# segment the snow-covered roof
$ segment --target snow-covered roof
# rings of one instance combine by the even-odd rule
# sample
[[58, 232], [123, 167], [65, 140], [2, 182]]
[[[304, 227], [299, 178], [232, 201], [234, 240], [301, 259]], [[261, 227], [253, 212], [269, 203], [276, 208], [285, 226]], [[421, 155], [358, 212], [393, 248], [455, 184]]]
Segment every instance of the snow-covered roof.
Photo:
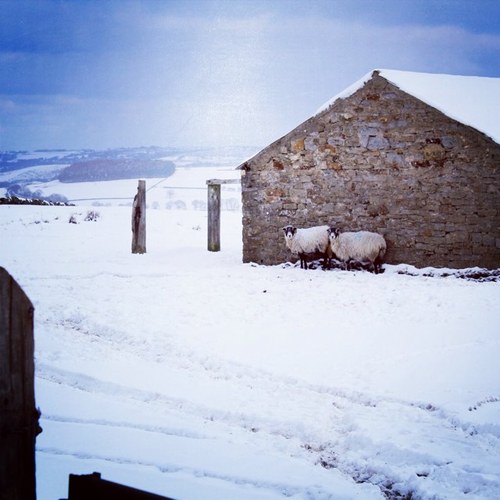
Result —
[[[480, 130], [500, 144], [500, 78], [421, 73], [392, 70], [376, 70], [384, 78], [402, 90], [441, 111], [451, 118]], [[362, 78], [331, 99], [319, 109], [318, 113], [324, 111], [338, 99], [348, 97], [361, 87], [373, 77], [373, 70]]]

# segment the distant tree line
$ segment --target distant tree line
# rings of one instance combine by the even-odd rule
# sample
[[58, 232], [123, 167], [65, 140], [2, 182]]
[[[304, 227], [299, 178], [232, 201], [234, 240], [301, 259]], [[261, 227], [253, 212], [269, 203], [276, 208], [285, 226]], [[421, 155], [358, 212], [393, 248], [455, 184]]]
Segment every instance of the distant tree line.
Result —
[[0, 205], [38, 205], [61, 206], [73, 206], [75, 205], [67, 202], [53, 201], [38, 199], [31, 199], [19, 198], [15, 196], [8, 196], [6, 197], [0, 197]]
[[116, 159], [103, 158], [76, 162], [63, 170], [59, 174], [59, 180], [66, 183], [75, 182], [102, 181], [123, 179], [152, 178], [164, 178], [173, 174], [175, 170], [175, 166], [173, 162], [165, 160], [135, 159], [120, 158]]
[[7, 187], [5, 198], [1, 198], [0, 204], [35, 204], [42, 205], [46, 204], [55, 205], [68, 205], [68, 199], [64, 196], [60, 194], [54, 193], [47, 196], [43, 195], [41, 190], [31, 191], [28, 187], [17, 184], [13, 184]]

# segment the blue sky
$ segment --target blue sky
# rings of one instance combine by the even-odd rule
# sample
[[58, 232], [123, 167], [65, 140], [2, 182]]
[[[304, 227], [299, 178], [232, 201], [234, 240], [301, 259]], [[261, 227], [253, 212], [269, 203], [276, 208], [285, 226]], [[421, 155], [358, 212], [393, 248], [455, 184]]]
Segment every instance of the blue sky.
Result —
[[88, 148], [99, 149], [145, 145], [178, 146], [268, 145], [309, 117], [325, 102], [375, 67], [423, 72], [500, 77], [500, 0], [159, 0], [141, 1], [115, 0], [0, 0], [0, 150], [47, 148]]

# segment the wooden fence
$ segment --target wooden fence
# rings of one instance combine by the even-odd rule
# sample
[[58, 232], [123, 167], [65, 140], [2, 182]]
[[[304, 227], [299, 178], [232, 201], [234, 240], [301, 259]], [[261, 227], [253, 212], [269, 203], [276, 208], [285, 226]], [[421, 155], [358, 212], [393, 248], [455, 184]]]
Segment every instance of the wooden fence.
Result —
[[36, 498], [35, 453], [35, 438], [41, 431], [38, 423], [40, 414], [35, 405], [34, 382], [34, 346], [33, 329], [34, 309], [31, 302], [22, 289], [4, 268], [0, 267], [0, 496], [2, 500], [30, 500]]

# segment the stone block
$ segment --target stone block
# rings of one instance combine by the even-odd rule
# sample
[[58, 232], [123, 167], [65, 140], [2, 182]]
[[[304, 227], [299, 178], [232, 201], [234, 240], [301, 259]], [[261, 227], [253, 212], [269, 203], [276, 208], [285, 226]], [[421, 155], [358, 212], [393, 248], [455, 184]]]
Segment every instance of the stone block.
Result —
[[292, 151], [298, 153], [304, 151], [305, 147], [305, 139], [303, 138], [301, 138], [296, 140], [291, 143], [291, 147]]

